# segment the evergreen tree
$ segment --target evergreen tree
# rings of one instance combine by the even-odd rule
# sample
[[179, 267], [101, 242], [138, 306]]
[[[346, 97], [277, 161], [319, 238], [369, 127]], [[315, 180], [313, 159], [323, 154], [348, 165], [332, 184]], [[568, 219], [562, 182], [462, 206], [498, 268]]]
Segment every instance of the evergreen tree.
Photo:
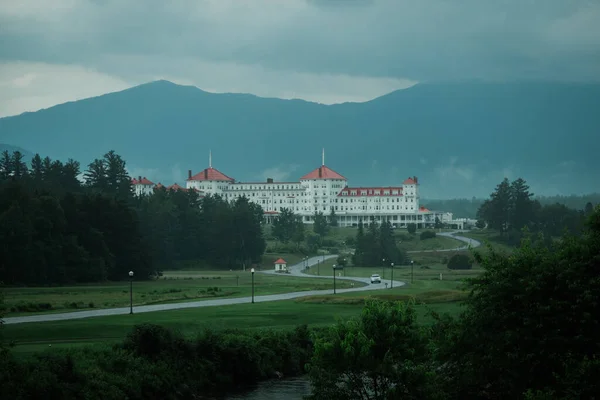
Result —
[[329, 220], [329, 225], [332, 227], [337, 227], [338, 225], [338, 219], [337, 215], [334, 210], [334, 207], [331, 207], [330, 211]]
[[329, 227], [326, 218], [322, 212], [321, 212], [316, 211], [314, 215], [314, 219], [313, 228], [314, 232], [321, 236], [321, 237], [325, 237], [327, 235]]
[[294, 235], [297, 228], [297, 220], [296, 216], [291, 209], [283, 208], [275, 219], [273, 223], [272, 232], [273, 236], [282, 243], [286, 243], [290, 241]]

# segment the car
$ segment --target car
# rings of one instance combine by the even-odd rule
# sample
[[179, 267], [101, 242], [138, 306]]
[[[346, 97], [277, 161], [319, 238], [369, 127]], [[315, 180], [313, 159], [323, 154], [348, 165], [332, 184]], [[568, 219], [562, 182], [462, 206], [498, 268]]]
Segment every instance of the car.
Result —
[[381, 283], [381, 279], [380, 275], [376, 274], [372, 274], [370, 279], [372, 284], [375, 283]]

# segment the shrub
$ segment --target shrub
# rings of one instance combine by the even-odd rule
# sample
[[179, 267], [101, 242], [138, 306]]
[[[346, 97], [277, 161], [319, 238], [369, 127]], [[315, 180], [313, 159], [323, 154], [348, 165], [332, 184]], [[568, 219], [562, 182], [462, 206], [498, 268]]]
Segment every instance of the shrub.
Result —
[[415, 223], [411, 223], [407, 224], [407, 230], [409, 234], [415, 234], [417, 229], [417, 227]]
[[448, 269], [455, 270], [464, 270], [471, 269], [473, 261], [468, 255], [462, 254], [454, 254], [449, 260], [447, 265]]
[[436, 233], [432, 231], [422, 231], [420, 235], [420, 240], [424, 240], [431, 239], [436, 237]]

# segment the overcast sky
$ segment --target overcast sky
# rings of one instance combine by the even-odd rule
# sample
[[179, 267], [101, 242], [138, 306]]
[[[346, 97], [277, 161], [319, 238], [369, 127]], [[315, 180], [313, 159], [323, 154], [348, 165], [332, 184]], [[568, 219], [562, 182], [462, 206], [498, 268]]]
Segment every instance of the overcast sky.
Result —
[[217, 92], [242, 92], [271, 97], [300, 98], [326, 103], [367, 100], [396, 89], [427, 81], [540, 79], [568, 81], [600, 81], [600, 0], [169, 0], [0, 0], [0, 116], [12, 115], [125, 88], [152, 80], [165, 79]]

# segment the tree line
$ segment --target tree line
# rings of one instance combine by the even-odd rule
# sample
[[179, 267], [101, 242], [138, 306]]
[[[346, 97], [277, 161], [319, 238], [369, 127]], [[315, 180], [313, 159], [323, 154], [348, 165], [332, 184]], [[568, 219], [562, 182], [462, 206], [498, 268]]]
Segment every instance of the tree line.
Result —
[[[484, 198], [473, 198], [469, 199], [448, 199], [444, 200], [426, 199], [422, 199], [421, 203], [426, 205], [427, 208], [434, 210], [441, 210], [453, 213], [455, 216], [463, 218], [477, 218], [477, 212], [485, 200]], [[536, 200], [542, 205], [549, 205], [560, 204], [564, 205], [568, 208], [577, 210], [582, 209], [589, 203], [594, 204], [600, 204], [600, 193], [591, 193], [591, 194], [563, 196], [565, 195], [547, 196], [534, 196], [532, 200]]]
[[376, 224], [373, 217], [365, 230], [362, 222], [359, 223], [357, 233], [354, 242], [354, 252], [352, 256], [352, 262], [354, 266], [378, 266], [382, 265], [389, 266], [391, 262], [399, 265], [404, 264], [407, 260], [406, 253], [402, 251], [398, 248], [391, 223], [387, 221], [379, 225]]
[[5, 152], [0, 155], [0, 244], [0, 280], [7, 284], [54, 284], [126, 279], [131, 269], [137, 279], [146, 279], [162, 269], [184, 261], [200, 261], [223, 268], [232, 265], [259, 262], [265, 248], [265, 243], [262, 233], [262, 209], [243, 198], [231, 203], [215, 196], [200, 198], [197, 192], [159, 189], [149, 196], [135, 197], [124, 159], [113, 151], [91, 162], [83, 172], [79, 162], [70, 159], [65, 163], [35, 154], [28, 166], [20, 152]]
[[481, 205], [477, 214], [478, 220], [477, 227], [482, 228], [487, 227], [497, 230], [507, 242], [517, 245], [523, 236], [523, 229], [541, 234], [546, 242], [550, 243], [553, 239], [562, 235], [565, 230], [572, 233], [580, 232], [583, 227], [584, 218], [592, 213], [594, 205], [588, 201], [582, 210], [572, 209], [561, 203], [547, 204], [542, 204], [534, 195], [524, 179], [519, 178], [511, 182], [506, 178], [497, 185], [493, 193]]

